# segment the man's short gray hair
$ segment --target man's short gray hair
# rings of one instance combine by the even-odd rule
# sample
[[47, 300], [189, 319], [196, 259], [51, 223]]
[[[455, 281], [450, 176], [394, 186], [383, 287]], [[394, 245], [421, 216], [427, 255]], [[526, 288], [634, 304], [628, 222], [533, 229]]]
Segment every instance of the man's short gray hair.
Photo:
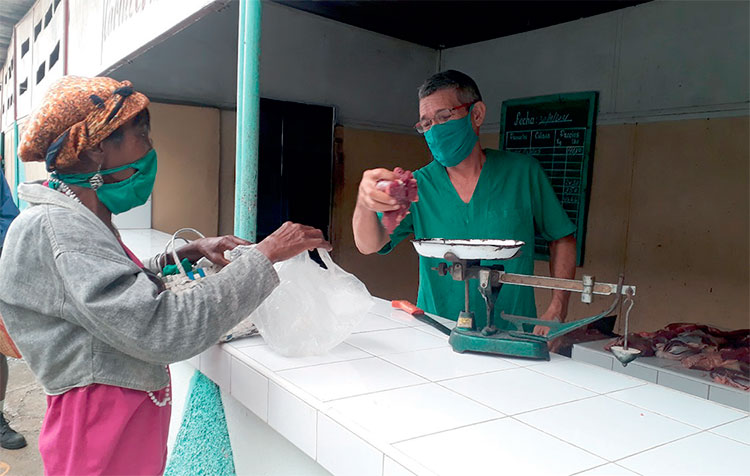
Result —
[[451, 89], [456, 89], [459, 101], [462, 103], [471, 103], [482, 100], [481, 94], [477, 85], [473, 79], [467, 75], [457, 70], [447, 70], [435, 74], [427, 79], [419, 88], [418, 92], [418, 96], [420, 100], [440, 90]]

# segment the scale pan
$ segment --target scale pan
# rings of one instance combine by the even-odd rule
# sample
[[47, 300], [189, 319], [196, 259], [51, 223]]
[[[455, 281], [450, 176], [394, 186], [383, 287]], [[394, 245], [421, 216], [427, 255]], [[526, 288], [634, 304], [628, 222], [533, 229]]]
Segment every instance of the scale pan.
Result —
[[506, 260], [516, 257], [525, 243], [523, 241], [511, 240], [481, 239], [457, 240], [435, 239], [424, 239], [420, 240], [411, 240], [418, 254], [425, 257], [443, 259], [446, 253], [451, 252], [460, 259], [465, 260]]

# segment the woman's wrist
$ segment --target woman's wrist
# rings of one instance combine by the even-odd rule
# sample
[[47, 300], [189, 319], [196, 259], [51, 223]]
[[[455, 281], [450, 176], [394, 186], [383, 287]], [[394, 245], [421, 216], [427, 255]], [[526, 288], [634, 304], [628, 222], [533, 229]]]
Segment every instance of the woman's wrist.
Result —
[[[204, 256], [203, 255], [196, 244], [197, 240], [184, 245], [176, 250], [177, 255], [179, 260], [187, 258], [190, 262], [195, 262]], [[172, 265], [173, 258], [170, 253], [167, 258]]]
[[273, 247], [271, 246], [265, 240], [258, 243], [255, 247], [256, 249], [267, 257], [272, 264], [276, 263], [276, 256], [273, 251]]

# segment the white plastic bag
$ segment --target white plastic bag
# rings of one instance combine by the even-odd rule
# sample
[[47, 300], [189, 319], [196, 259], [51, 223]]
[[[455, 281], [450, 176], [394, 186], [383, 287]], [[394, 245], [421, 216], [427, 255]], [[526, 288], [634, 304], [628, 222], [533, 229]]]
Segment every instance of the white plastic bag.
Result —
[[328, 269], [324, 269], [305, 252], [293, 258], [274, 265], [280, 279], [280, 284], [272, 293], [250, 316], [270, 348], [285, 356], [298, 357], [324, 354], [347, 338], [370, 309], [374, 302], [366, 287], [359, 279], [343, 270], [333, 262], [326, 250], [318, 249], [321, 258]]

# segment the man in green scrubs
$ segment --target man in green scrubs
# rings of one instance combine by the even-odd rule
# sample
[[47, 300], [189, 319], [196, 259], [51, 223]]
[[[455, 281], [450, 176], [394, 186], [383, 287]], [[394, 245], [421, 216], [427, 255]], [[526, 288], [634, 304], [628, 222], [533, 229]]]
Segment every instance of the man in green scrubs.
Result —
[[[571, 279], [575, 276], [576, 241], [573, 235], [575, 228], [560, 204], [544, 172], [535, 158], [515, 153], [482, 148], [478, 139], [480, 127], [485, 119], [486, 109], [476, 84], [468, 75], [451, 70], [432, 75], [419, 89], [419, 120], [415, 127], [426, 139], [434, 160], [414, 173], [418, 186], [419, 201], [412, 203], [408, 214], [389, 236], [380, 222], [382, 212], [399, 209], [394, 199], [376, 188], [377, 181], [396, 179], [395, 173], [384, 169], [367, 170], [363, 175], [353, 219], [355, 243], [362, 254], [387, 253], [412, 232], [416, 239], [433, 238], [456, 239], [512, 239], [526, 242], [519, 257], [501, 262], [509, 273], [534, 274], [533, 244], [536, 231], [550, 243], [550, 272], [552, 276]], [[426, 311], [455, 320], [464, 306], [463, 283], [439, 275], [431, 269], [443, 260], [420, 257], [418, 306]], [[533, 288], [504, 284], [498, 299], [495, 322], [499, 328], [509, 327], [499, 319], [500, 312], [529, 317], [537, 317]], [[549, 308], [539, 317], [545, 320], [566, 319], [569, 293], [554, 291]], [[471, 293], [471, 306], [478, 329], [486, 324], [486, 312], [483, 300], [478, 291]], [[537, 326], [533, 333], [546, 335], [549, 327]]]

